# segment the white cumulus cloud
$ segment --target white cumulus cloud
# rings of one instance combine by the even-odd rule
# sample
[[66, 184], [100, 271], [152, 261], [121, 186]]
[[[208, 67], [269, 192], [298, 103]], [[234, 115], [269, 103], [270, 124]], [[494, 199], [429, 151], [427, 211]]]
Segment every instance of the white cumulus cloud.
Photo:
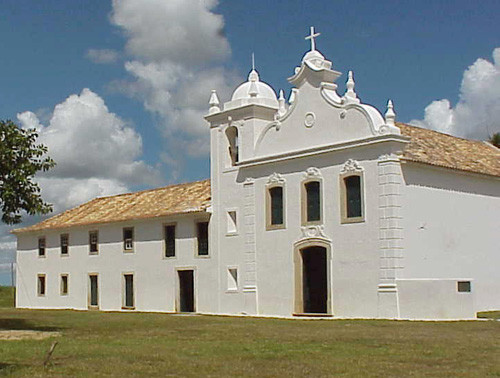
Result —
[[460, 87], [459, 102], [454, 106], [446, 99], [434, 101], [425, 108], [424, 120], [413, 120], [409, 123], [462, 137], [485, 140], [495, 133], [500, 131], [500, 47], [493, 50], [493, 62], [480, 58], [465, 70]]
[[213, 11], [217, 1], [183, 0], [113, 0], [112, 23], [122, 29], [127, 39], [126, 50], [131, 57], [125, 64], [125, 69], [132, 79], [114, 83], [111, 87], [143, 102], [145, 108], [156, 117], [167, 141], [166, 153], [173, 159], [162, 159], [177, 164], [184, 154], [193, 157], [206, 156], [209, 151], [209, 127], [203, 119], [208, 110], [208, 101], [211, 89], [217, 89], [221, 99], [229, 97], [231, 90], [240, 79], [237, 75], [223, 67], [221, 63], [231, 55], [229, 43], [223, 34], [224, 19]]
[[97, 196], [116, 194], [127, 191], [131, 185], [139, 184], [154, 185], [160, 182], [159, 174], [155, 169], [139, 159], [142, 152], [142, 140], [139, 134], [129, 125], [115, 114], [110, 112], [100, 96], [88, 89], [84, 89], [79, 95], [74, 94], [55, 107], [48, 126], [43, 126], [36, 115], [29, 111], [18, 114], [18, 118], [23, 128], [36, 127], [39, 133], [38, 142], [45, 144], [49, 150], [49, 154], [57, 163], [56, 167], [38, 177], [44, 198], [55, 205], [55, 211], [64, 210]]

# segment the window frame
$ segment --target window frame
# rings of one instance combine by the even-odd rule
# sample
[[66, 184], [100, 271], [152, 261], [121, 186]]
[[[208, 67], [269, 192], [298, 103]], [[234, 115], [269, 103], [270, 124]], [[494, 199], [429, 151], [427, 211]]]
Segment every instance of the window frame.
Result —
[[[37, 275], [37, 296], [40, 297], [45, 297], [47, 293], [47, 281], [46, 274], [44, 273], [40, 273], [38, 274]], [[41, 279], [43, 279], [43, 286], [41, 284]], [[41, 290], [42, 288], [43, 287], [43, 290]]]
[[[46, 236], [39, 236], [37, 240], [38, 240], [38, 251], [37, 253], [39, 258], [45, 258], [46, 256], [47, 251]], [[43, 242], [43, 243], [40, 242], [44, 241]]]
[[[266, 207], [266, 230], [270, 230], [285, 229], [286, 227], [286, 194], [285, 185], [282, 183], [271, 184], [266, 186], [266, 197], [265, 201]], [[281, 188], [282, 192], [282, 223], [278, 224], [272, 224], [272, 199], [271, 190], [276, 188]]]
[[[89, 236], [89, 255], [98, 255], [99, 253], [99, 231], [97, 230], [90, 230], [88, 234]], [[92, 249], [92, 235], [96, 234], [96, 241], [95, 245], [96, 250], [94, 252]]]
[[[365, 195], [364, 172], [362, 171], [348, 171], [350, 172], [341, 173], [339, 176], [340, 207], [340, 218], [341, 224], [363, 223], [366, 219]], [[354, 176], [359, 177], [360, 182], [360, 186], [361, 216], [355, 217], [348, 217], [347, 190], [346, 180]]]
[[[66, 257], [64, 256], [69, 256], [69, 233], [62, 233], [64, 234], [60, 234], [60, 255]], [[63, 240], [64, 236], [66, 239], [66, 245], [64, 246], [63, 244]], [[65, 252], [62, 251], [64, 251], [64, 247], [65, 247]]]
[[[239, 227], [240, 223], [239, 220], [239, 216], [238, 214], [239, 212], [237, 208], [227, 208], [225, 214], [226, 212], [226, 236], [235, 236], [239, 234]], [[234, 221], [234, 230], [230, 230], [229, 227], [230, 218], [232, 219], [231, 213], [234, 213], [235, 216]]]
[[[125, 310], [135, 310], [136, 306], [136, 292], [135, 273], [133, 272], [122, 272], [122, 309]], [[127, 306], [127, 281], [126, 277], [131, 275], [132, 279], [132, 302], [133, 302], [131, 306]]]
[[[88, 280], [87, 278], [88, 286], [88, 308], [91, 309], [99, 309], [100, 303], [100, 284], [99, 273], [95, 272], [92, 272], [87, 274]], [[96, 277], [96, 285], [97, 291], [96, 295], [97, 303], [96, 305], [91, 304], [92, 300], [92, 294], [91, 296], [92, 290], [91, 277]]]
[[[60, 295], [63, 296], [68, 296], [69, 294], [69, 274], [65, 273], [64, 273], [60, 275]], [[64, 288], [64, 277], [66, 280], [66, 285]], [[65, 288], [66, 290], [63, 289]]]
[[[240, 277], [239, 270], [238, 266], [227, 266], [226, 275], [227, 282], [226, 285], [226, 292], [229, 293], [234, 293], [239, 291], [240, 289]], [[236, 283], [235, 287], [230, 287], [229, 283], [231, 279], [234, 279], [234, 275], [233, 277], [231, 273], [232, 270], [236, 271], [236, 276], [235, 283]]]
[[[163, 236], [163, 258], [166, 259], [173, 259], [177, 257], [177, 225], [176, 221], [171, 223], [166, 223], [162, 224]], [[171, 256], [167, 256], [167, 227], [174, 227], [174, 254]]]
[[[306, 179], [301, 184], [301, 222], [302, 226], [319, 225], [323, 224], [324, 210], [324, 205], [323, 182], [322, 178], [318, 176]], [[319, 216], [319, 220], [308, 221], [308, 195], [307, 190], [305, 186], [313, 182], [319, 182], [319, 209], [320, 213]]]
[[[472, 292], [472, 281], [470, 280], [458, 280], [457, 283], [457, 292], [463, 294], [467, 294]], [[467, 290], [462, 290], [465, 289], [461, 286], [466, 285], [466, 289], [469, 289]]]
[[[123, 252], [126, 253], [134, 253], [135, 249], [135, 231], [134, 227], [123, 227], [122, 230], [123, 248]], [[131, 240], [131, 244], [130, 248], [127, 248], [127, 240], [130, 238], [125, 238], [125, 234], [127, 231], [131, 231], [132, 235]]]
[[[198, 258], [209, 258], [210, 256], [210, 225], [209, 220], [200, 220], [202, 219], [195, 221], [195, 233], [196, 237], [195, 248], [195, 257]], [[199, 245], [200, 244], [199, 237], [199, 225], [204, 223], [208, 224], [207, 225], [207, 254], [200, 254], [200, 250]]]

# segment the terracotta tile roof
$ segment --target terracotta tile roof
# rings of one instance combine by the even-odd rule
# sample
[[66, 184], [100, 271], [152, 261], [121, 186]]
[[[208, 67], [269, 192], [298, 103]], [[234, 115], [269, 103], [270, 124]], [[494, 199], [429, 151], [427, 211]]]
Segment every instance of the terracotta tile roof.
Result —
[[402, 135], [410, 137], [410, 142], [407, 146], [403, 154], [403, 159], [436, 166], [500, 177], [500, 149], [481, 141], [471, 140], [456, 137], [435, 131], [401, 123], [396, 124], [401, 130]]
[[204, 180], [195, 182], [173, 185], [161, 188], [94, 199], [86, 203], [57, 215], [31, 226], [14, 230], [13, 233], [19, 233], [49, 229], [67, 228], [67, 227], [97, 224], [158, 217], [177, 214], [205, 211], [210, 204], [210, 180]]

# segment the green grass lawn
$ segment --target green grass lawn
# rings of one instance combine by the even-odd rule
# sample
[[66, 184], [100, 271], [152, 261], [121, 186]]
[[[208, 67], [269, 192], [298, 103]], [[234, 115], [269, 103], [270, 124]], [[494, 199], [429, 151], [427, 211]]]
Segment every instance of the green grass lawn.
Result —
[[14, 288], [12, 287], [0, 286], [0, 308], [10, 307], [14, 307]]
[[41, 364], [54, 339], [11, 341], [0, 341], [0, 373], [15, 377], [62, 376], [149, 376], [228, 377], [241, 376], [264, 377], [308, 376], [383, 377], [430, 376], [465, 377], [500, 377], [500, 321], [440, 322], [371, 321], [357, 320], [289, 320], [203, 316], [181, 316], [141, 313], [114, 313], [38, 310], [20, 310], [4, 308], [0, 310], [0, 329], [25, 329], [58, 331], [62, 333], [52, 358], [52, 363], [45, 371]]

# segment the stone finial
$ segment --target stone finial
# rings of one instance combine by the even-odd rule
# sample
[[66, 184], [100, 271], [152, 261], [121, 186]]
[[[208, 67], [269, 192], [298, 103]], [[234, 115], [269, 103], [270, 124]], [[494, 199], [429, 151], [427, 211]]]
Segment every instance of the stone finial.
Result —
[[387, 125], [391, 126], [395, 126], [395, 122], [396, 114], [395, 115], [393, 104], [391, 100], [389, 100], [387, 106], [387, 110], [385, 114], [385, 121]]
[[219, 106], [220, 102], [217, 95], [216, 90], [212, 90], [211, 95], [209, 101], [210, 108], [209, 109], [209, 114], [212, 114], [217, 113], [221, 111]]
[[351, 101], [353, 100], [359, 103], [359, 99], [358, 99], [354, 89], [355, 87], [355, 83], [353, 77], [353, 72], [349, 70], [348, 75], [348, 79], [346, 83], [346, 89], [347, 89], [344, 97]]
[[278, 97], [279, 106], [278, 113], [280, 117], [286, 113], [286, 105], [284, 95], [284, 91], [281, 89], [279, 93], [279, 99]]
[[252, 80], [250, 85], [248, 95], [249, 93], [250, 97], [256, 97], [258, 94], [258, 89], [256, 83], [256, 81]]
[[295, 92], [293, 89], [290, 94], [288, 102], [289, 104], [293, 104], [294, 101], [296, 96], [295, 93]]

